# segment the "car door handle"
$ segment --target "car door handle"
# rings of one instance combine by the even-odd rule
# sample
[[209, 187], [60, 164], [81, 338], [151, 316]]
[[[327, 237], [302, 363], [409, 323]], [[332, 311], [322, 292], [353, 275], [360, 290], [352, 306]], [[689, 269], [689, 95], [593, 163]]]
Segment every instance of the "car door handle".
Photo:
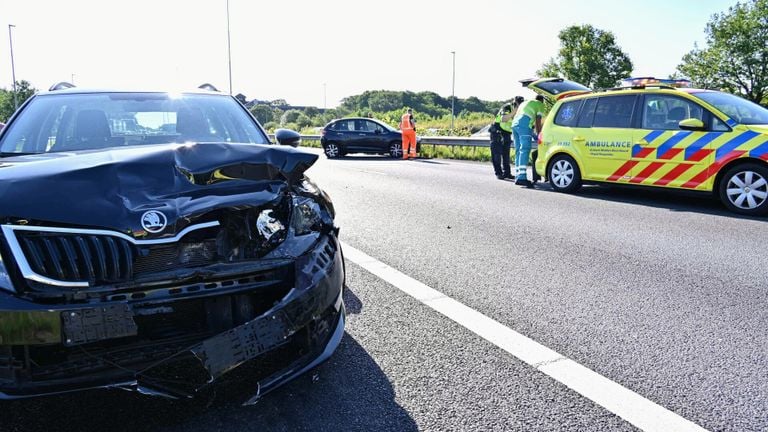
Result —
[[573, 141], [584, 142], [585, 140], [586, 139], [582, 137], [578, 137], [578, 136], [573, 138]]

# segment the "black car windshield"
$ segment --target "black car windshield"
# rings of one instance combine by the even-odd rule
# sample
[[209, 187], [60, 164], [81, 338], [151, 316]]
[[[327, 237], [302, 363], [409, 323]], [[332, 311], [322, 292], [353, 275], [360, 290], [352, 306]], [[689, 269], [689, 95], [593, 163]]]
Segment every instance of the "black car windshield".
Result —
[[698, 97], [716, 108], [731, 118], [738, 123], [748, 125], [764, 125], [768, 124], [768, 109], [737, 96], [727, 93], [711, 91], [693, 93]]
[[97, 149], [118, 146], [194, 142], [213, 142], [269, 144], [268, 138], [256, 123], [234, 99], [225, 95], [151, 93], [80, 93], [76, 94], [48, 94], [35, 97], [23, 110], [4, 133], [0, 142], [0, 154], [28, 154]]
[[375, 122], [385, 128], [387, 130], [391, 132], [396, 132], [399, 131], [395, 128], [385, 123], [381, 122]]

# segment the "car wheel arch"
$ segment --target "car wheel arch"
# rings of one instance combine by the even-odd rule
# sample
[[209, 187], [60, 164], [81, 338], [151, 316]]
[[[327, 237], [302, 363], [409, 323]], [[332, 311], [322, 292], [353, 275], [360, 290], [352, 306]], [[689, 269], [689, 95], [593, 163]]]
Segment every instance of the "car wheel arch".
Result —
[[745, 187], [744, 192], [736, 192], [739, 196], [740, 203], [733, 202], [726, 190], [730, 184], [730, 180], [748, 171], [762, 178], [763, 182], [759, 188], [754, 191], [762, 189], [763, 195], [768, 191], [765, 182], [768, 178], [768, 162], [758, 159], [750, 157], [745, 158], [739, 158], [730, 162], [719, 171], [713, 184], [713, 194], [727, 209], [736, 213], [748, 216], [763, 216], [768, 214], [768, 200], [763, 196], [761, 202], [754, 201], [758, 204], [754, 207], [746, 208], [742, 207], [743, 201], [747, 195], [751, 196], [752, 192], [747, 193]]
[[570, 152], [561, 150], [549, 155], [547, 162], [544, 179], [549, 179], [550, 174], [554, 159], [558, 156], [563, 155], [570, 157], [574, 162], [579, 170], [583, 179], [584, 175], [584, 170], [579, 159]]
[[336, 141], [330, 141], [330, 140], [323, 143], [322, 144], [323, 150], [327, 157], [328, 155], [326, 148], [331, 145], [336, 147], [338, 152], [338, 154], [333, 158], [338, 158], [344, 156], [346, 152], [342, 145], [341, 145]]
[[[402, 141], [392, 140], [388, 143], [388, 149], [387, 153], [392, 157], [394, 158], [398, 157], [402, 157]], [[399, 151], [397, 156], [393, 152], [393, 147], [397, 147]]]
[[719, 191], [721, 183], [724, 178], [726, 173], [734, 167], [739, 165], [753, 163], [763, 166], [768, 169], [768, 161], [756, 158], [750, 157], [740, 157], [742, 158], [737, 158], [729, 162], [720, 168], [716, 175], [714, 179], [712, 188], [712, 192], [715, 198], [719, 198]]

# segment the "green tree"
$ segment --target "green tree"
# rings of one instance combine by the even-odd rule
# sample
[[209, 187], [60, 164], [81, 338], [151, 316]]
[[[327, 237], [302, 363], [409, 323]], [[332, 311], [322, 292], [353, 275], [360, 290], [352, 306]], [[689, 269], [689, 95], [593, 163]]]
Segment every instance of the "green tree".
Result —
[[582, 84], [592, 88], [606, 88], [615, 86], [618, 81], [629, 76], [633, 69], [633, 65], [629, 57], [616, 43], [613, 33], [601, 30], [589, 25], [567, 27], [559, 33], [561, 47], [557, 56], [544, 64], [537, 74], [543, 77], [562, 77]]
[[299, 129], [302, 129], [308, 127], [312, 125], [312, 121], [309, 116], [308, 116], [302, 112], [300, 112], [300, 113], [296, 118], [294, 122], [296, 123]]
[[742, 96], [756, 103], [766, 103], [768, 98], [768, 12], [768, 0], [749, 0], [744, 3], [738, 3], [722, 13], [713, 15], [705, 30], [706, 36], [706, 47], [701, 49], [697, 46], [683, 57], [682, 62], [678, 67], [678, 71], [693, 81], [697, 87], [722, 89]]
[[[15, 110], [14, 105], [13, 89], [8, 90], [4, 89], [0, 89], [0, 121], [4, 122], [8, 120]], [[38, 91], [26, 80], [22, 80], [20, 81], [16, 81], [16, 93], [18, 106], [20, 106], [29, 98]]]
[[296, 122], [300, 115], [304, 115], [301, 111], [296, 109], [290, 109], [285, 111], [280, 118], [280, 126], [284, 126], [290, 123], [296, 123]]
[[259, 122], [263, 125], [274, 120], [275, 118], [273, 108], [268, 105], [262, 104], [257, 104], [250, 109], [250, 112], [256, 117]]

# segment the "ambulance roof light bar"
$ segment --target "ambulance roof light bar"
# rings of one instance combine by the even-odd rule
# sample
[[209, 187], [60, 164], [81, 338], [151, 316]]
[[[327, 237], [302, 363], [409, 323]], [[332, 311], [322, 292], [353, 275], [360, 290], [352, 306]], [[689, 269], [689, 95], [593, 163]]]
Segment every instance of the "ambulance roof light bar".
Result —
[[648, 86], [667, 88], [687, 88], [691, 87], [691, 81], [686, 79], [660, 79], [653, 77], [632, 77], [621, 80], [621, 87], [640, 88]]

